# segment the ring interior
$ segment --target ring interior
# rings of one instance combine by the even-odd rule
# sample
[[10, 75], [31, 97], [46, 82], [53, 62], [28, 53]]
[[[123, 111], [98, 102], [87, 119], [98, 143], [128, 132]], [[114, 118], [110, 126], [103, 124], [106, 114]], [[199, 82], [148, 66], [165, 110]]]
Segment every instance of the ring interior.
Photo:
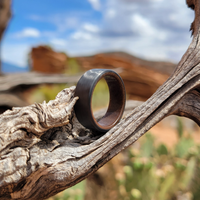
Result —
[[121, 80], [117, 75], [115, 76], [106, 74], [106, 75], [102, 77], [100, 77], [105, 79], [107, 83], [109, 90], [110, 98], [108, 108], [104, 116], [97, 121], [96, 119], [95, 121], [100, 128], [105, 129], [109, 129], [113, 127], [121, 118], [122, 112], [123, 114], [125, 100], [124, 99], [124, 95], [125, 97], [123, 85], [121, 82]]

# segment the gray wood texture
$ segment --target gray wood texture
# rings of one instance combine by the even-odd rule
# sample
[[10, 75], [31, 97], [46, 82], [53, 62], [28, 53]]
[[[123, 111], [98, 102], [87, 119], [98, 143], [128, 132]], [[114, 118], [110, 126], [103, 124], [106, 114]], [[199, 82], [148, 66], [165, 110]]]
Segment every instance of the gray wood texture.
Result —
[[28, 73], [23, 73], [9, 74], [0, 76], [0, 92], [6, 92], [16, 90], [19, 86], [21, 91], [22, 90], [27, 89], [27, 87], [31, 87], [36, 85], [45, 84], [50, 84], [57, 83], [55, 84], [63, 83], [67, 83], [72, 84], [76, 83], [79, 79], [81, 75], [76, 75], [72, 76], [61, 74], [47, 74], [32, 72], [26, 72]]
[[10, 109], [13, 107], [18, 107], [27, 106], [28, 104], [26, 100], [23, 95], [25, 91], [38, 85], [45, 84], [58, 84], [62, 83], [71, 84], [69, 85], [74, 84], [79, 80], [80, 76], [80, 75], [69, 76], [62, 74], [45, 74], [33, 72], [29, 72], [25, 73], [21, 73], [11, 74], [1, 75], [0, 78], [0, 113], [4, 112], [5, 110]]
[[167, 81], [144, 103], [134, 102], [131, 109], [130, 102], [128, 108], [130, 112], [121, 120], [121, 122], [105, 134], [100, 136], [93, 132], [82, 127], [77, 121], [73, 111], [73, 107], [77, 99], [74, 96], [75, 87], [68, 88], [60, 92], [55, 100], [46, 103], [33, 105], [21, 108], [15, 108], [11, 111], [7, 111], [0, 116], [0, 199], [4, 200], [13, 199], [30, 200], [45, 199], [63, 190], [76, 184], [93, 173], [124, 149], [135, 142], [153, 126], [168, 115], [174, 114], [187, 117], [195, 121], [200, 125], [200, 118], [199, 114], [200, 106], [200, 45], [199, 38], [200, 24], [200, 0], [187, 0], [188, 5], [195, 10], [195, 19], [192, 26], [193, 35], [193, 39], [188, 49], [177, 66], [177, 68]]

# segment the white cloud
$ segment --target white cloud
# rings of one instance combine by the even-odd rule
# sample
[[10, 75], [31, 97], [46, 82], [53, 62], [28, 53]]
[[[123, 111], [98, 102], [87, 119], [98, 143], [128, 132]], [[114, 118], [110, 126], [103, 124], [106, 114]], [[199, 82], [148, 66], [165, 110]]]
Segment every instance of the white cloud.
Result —
[[108, 18], [112, 18], [116, 16], [116, 11], [113, 9], [111, 8], [107, 10], [106, 14]]
[[69, 41], [70, 39], [74, 40], [81, 40], [81, 42], [84, 40], [91, 40], [95, 37], [98, 36], [99, 31], [100, 31], [99, 27], [93, 24], [89, 23], [84, 23], [78, 30], [71, 34], [70, 38], [69, 37]]
[[[45, 18], [42, 16], [32, 16], [32, 20], [38, 20], [43, 23], [52, 23], [55, 27], [55, 31], [45, 30], [41, 32], [37, 29], [33, 28], [26, 28], [14, 35], [21, 39], [31, 37], [37, 39], [38, 43], [48, 43], [58, 51], [66, 51], [68, 55], [76, 56], [81, 55], [87, 55], [105, 51], [124, 51], [149, 59], [160, 59], [179, 61], [180, 58], [186, 50], [191, 40], [189, 31], [190, 23], [193, 21], [194, 15], [192, 10], [187, 8], [184, 0], [176, 0], [175, 4], [173, 0], [109, 0], [103, 1], [100, 5], [100, 0], [86, 0], [91, 3], [94, 9], [101, 10], [101, 19], [93, 17], [91, 13], [78, 13], [74, 12], [62, 14], [59, 13]], [[10, 45], [9, 46], [3, 45], [2, 50], [4, 60], [11, 61], [25, 67], [27, 60], [27, 53], [31, 45]]]
[[56, 27], [56, 31], [59, 32], [64, 32], [67, 30], [71, 29], [75, 29], [81, 25], [82, 18], [86, 15], [87, 15], [87, 12], [83, 12], [70, 11], [63, 13], [54, 13], [51, 15], [46, 15], [42, 16], [38, 15], [30, 15], [29, 18], [30, 19], [34, 21], [37, 21], [41, 23], [41, 22], [45, 24], [46, 23], [53, 25]]
[[88, 0], [89, 2], [90, 4], [91, 2], [92, 7], [96, 10], [100, 10], [101, 6], [100, 1], [98, 0]]
[[2, 43], [2, 60], [9, 63], [18, 65], [18, 66], [22, 67], [26, 67], [28, 64], [28, 53], [30, 52], [31, 48], [29, 44], [8, 44]]
[[88, 33], [83, 31], [79, 31], [75, 32], [74, 34], [72, 34], [71, 38], [77, 40], [91, 40], [92, 36], [91, 38], [91, 34]]
[[93, 20], [88, 19], [79, 24], [76, 28], [76, 31], [66, 38], [67, 42], [65, 46], [62, 46], [62, 41], [55, 41], [51, 43], [65, 51], [70, 55], [74, 56], [83, 55], [87, 55], [105, 51], [125, 51], [148, 59], [169, 60], [178, 61], [186, 50], [191, 40], [189, 31], [190, 23], [193, 19], [193, 13], [185, 4], [182, 0], [177, 0], [176, 4], [171, 0], [166, 1], [162, 0], [107, 0], [106, 3], [102, 4], [102, 21], [97, 23]]
[[163, 1], [165, 0], [107, 0], [107, 2], [102, 9], [102, 13], [104, 17], [103, 25], [101, 27], [102, 36], [101, 37], [102, 43], [108, 38], [106, 47], [115, 50], [117, 48], [128, 52], [134, 54], [151, 59], [170, 59], [176, 61], [178, 61], [185, 51], [191, 40], [189, 30], [190, 24], [193, 20], [193, 12], [189, 9], [187, 7], [186, 3], [182, 0], [176, 0], [176, 3], [172, 0]]
[[20, 38], [30, 37], [37, 38], [41, 36], [39, 35], [41, 35], [39, 30], [34, 28], [27, 28], [23, 29], [23, 30], [19, 32], [14, 34], [15, 37]]
[[155, 29], [149, 20], [143, 16], [140, 16], [142, 15], [135, 13], [137, 14], [133, 14], [132, 19], [133, 23], [132, 24], [133, 30], [137, 32], [141, 35], [150, 35], [148, 36], [155, 34], [156, 34], [157, 31]]
[[55, 38], [51, 40], [50, 43], [57, 46], [65, 46], [66, 44], [66, 40], [62, 39], [59, 39]]
[[92, 25], [94, 24], [86, 23], [83, 25], [83, 29], [89, 32], [97, 33], [99, 30], [98, 26]]

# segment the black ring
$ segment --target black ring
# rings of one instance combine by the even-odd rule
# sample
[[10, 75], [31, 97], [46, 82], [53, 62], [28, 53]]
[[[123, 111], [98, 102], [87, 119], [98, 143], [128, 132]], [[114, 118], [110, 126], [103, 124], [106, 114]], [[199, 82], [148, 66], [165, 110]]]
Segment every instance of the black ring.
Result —
[[[78, 120], [84, 127], [94, 130], [102, 132], [106, 132], [118, 123], [122, 116], [124, 111], [126, 99], [126, 94], [124, 84], [120, 76], [115, 72], [111, 70], [105, 69], [93, 69], [84, 73], [84, 74], [80, 79], [77, 84], [75, 92], [75, 96], [78, 96], [79, 98], [74, 107], [75, 113]], [[108, 108], [106, 114], [102, 118], [97, 121], [94, 116], [92, 110], [91, 102], [93, 92], [96, 85], [101, 78], [104, 78], [106, 81], [109, 89], [110, 97]]]

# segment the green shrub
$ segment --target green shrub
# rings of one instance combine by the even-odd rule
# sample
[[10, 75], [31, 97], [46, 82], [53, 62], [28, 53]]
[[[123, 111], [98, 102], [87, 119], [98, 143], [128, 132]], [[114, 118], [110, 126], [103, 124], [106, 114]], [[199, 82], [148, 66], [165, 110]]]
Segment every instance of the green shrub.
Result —
[[83, 181], [74, 186], [58, 194], [53, 197], [49, 198], [49, 200], [84, 200], [85, 192], [84, 193], [85, 189], [85, 181]]
[[[140, 142], [139, 149], [135, 150], [135, 146], [130, 147], [128, 151], [128, 162], [123, 170], [125, 175], [123, 182], [118, 181], [119, 187], [123, 183], [124, 189], [122, 194], [126, 194], [126, 199], [133, 200], [141, 199], [142, 200], [168, 200], [172, 199], [175, 200], [181, 197], [187, 196], [187, 199], [193, 199], [195, 200], [200, 199], [200, 176], [196, 176], [196, 174], [200, 175], [200, 157], [198, 153], [200, 149], [199, 145], [195, 143], [192, 137], [188, 134], [183, 134], [183, 127], [181, 119], [177, 119], [178, 126], [177, 127], [177, 132], [179, 140], [175, 146], [170, 149], [164, 144], [160, 144], [156, 147], [155, 140], [151, 134], [148, 132]], [[123, 199], [123, 196], [120, 198]]]

